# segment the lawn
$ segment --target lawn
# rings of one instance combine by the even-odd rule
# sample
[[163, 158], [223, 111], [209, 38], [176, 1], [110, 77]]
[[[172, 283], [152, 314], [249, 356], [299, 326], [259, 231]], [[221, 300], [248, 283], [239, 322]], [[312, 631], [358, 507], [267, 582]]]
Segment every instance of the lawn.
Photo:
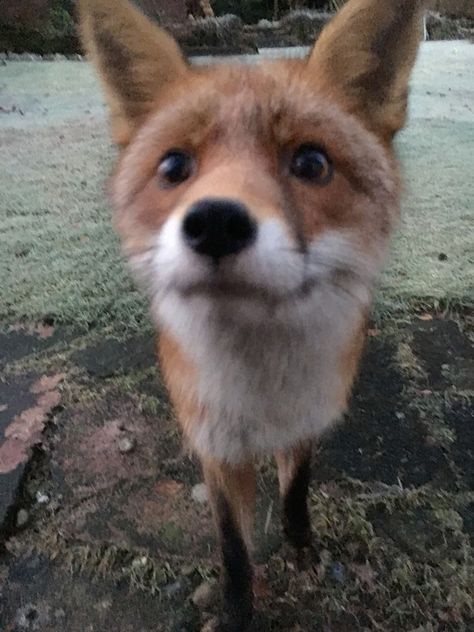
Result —
[[[136, 329], [144, 319], [144, 307], [121, 262], [117, 242], [110, 226], [110, 212], [105, 192], [107, 177], [112, 167], [114, 154], [109, 142], [105, 108], [89, 64], [71, 61], [48, 62], [12, 62], [0, 68], [0, 230], [2, 237], [0, 268], [2, 291], [0, 302], [0, 321], [9, 324], [19, 321], [35, 322], [46, 319], [83, 328], [109, 324], [126, 329]], [[474, 275], [472, 239], [472, 157], [474, 150], [474, 48], [469, 42], [436, 42], [424, 44], [413, 80], [410, 122], [396, 143], [406, 177], [403, 223], [394, 242], [390, 264], [383, 278], [377, 304], [380, 313], [408, 304], [434, 305], [437, 301], [472, 306]]]

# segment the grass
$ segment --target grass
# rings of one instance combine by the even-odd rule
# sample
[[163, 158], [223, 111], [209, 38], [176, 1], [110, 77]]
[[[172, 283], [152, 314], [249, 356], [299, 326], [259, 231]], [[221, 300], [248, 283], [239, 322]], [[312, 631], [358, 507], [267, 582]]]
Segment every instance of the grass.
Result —
[[[117, 330], [137, 330], [146, 320], [146, 306], [129, 277], [120, 258], [119, 244], [111, 228], [105, 185], [114, 160], [103, 103], [90, 66], [77, 62], [60, 61], [48, 63], [12, 62], [0, 69], [0, 132], [2, 143], [0, 158], [0, 276], [3, 285], [0, 300], [0, 323], [9, 324], [20, 321], [35, 322], [47, 319], [80, 329], [112, 325]], [[472, 152], [474, 147], [473, 78], [469, 70], [474, 63], [474, 47], [464, 42], [425, 44], [415, 75], [410, 124], [397, 143], [406, 176], [405, 213], [400, 232], [395, 240], [389, 267], [382, 279], [376, 310], [381, 313], [408, 306], [446, 302], [471, 306], [474, 286], [474, 258], [472, 246]]]

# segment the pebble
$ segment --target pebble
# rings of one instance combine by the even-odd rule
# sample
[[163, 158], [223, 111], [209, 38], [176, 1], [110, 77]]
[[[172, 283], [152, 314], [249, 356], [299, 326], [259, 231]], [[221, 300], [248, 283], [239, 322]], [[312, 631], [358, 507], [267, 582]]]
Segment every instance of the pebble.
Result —
[[50, 499], [49, 495], [41, 491], [37, 491], [36, 494], [36, 500], [38, 504], [48, 504], [50, 500]]
[[205, 581], [199, 585], [193, 593], [191, 597], [191, 600], [194, 605], [201, 610], [207, 609], [213, 602], [217, 592], [216, 586], [216, 582]]
[[28, 511], [24, 509], [20, 509], [17, 514], [16, 521], [17, 527], [21, 528], [22, 527], [26, 525], [29, 519], [29, 515]]
[[123, 454], [127, 454], [133, 451], [135, 447], [135, 442], [132, 438], [124, 437], [120, 439], [118, 444], [119, 452]]
[[182, 582], [178, 580], [166, 586], [163, 590], [164, 594], [168, 597], [171, 598], [181, 592], [183, 588], [183, 586]]
[[219, 623], [217, 618], [213, 617], [211, 620], [207, 621], [203, 627], [201, 628], [201, 632], [217, 632], [218, 630]]
[[332, 579], [341, 584], [345, 582], [345, 570], [344, 565], [338, 562], [337, 562], [332, 565], [330, 572]]
[[208, 502], [208, 490], [206, 484], [201, 483], [196, 485], [192, 488], [191, 495], [193, 500], [200, 504], [204, 504]]
[[190, 576], [195, 572], [196, 568], [194, 564], [188, 564], [183, 566], [180, 570], [181, 574], [185, 577], [189, 577]]
[[63, 619], [66, 617], [66, 613], [65, 612], [62, 608], [59, 608], [54, 611], [54, 617], [57, 619]]

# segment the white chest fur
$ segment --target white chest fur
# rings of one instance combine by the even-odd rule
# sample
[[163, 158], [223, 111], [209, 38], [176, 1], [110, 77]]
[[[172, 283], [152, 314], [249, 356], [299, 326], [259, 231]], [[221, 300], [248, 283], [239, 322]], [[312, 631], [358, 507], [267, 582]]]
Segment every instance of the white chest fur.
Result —
[[198, 453], [231, 462], [288, 447], [304, 439], [317, 437], [341, 415], [345, 405], [343, 394], [348, 380], [343, 359], [362, 320], [361, 301], [323, 287], [314, 290], [308, 299], [282, 307], [271, 312], [255, 303], [245, 304], [225, 300], [225, 304], [213, 303], [204, 297], [182, 298], [174, 293], [154, 309], [158, 321], [171, 331], [197, 370], [198, 377], [197, 396], [206, 416], [188, 425], [191, 443]]

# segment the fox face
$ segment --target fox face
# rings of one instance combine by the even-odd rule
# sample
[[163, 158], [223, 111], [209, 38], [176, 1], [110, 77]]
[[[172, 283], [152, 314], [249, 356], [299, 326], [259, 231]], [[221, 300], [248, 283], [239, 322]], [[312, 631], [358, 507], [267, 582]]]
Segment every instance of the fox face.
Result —
[[153, 311], [159, 320], [161, 303], [173, 295], [189, 302], [194, 298], [206, 299], [236, 318], [259, 319], [290, 312], [293, 304], [320, 301], [330, 292], [366, 305], [373, 280], [379, 268], [391, 229], [398, 214], [398, 173], [390, 151], [353, 116], [315, 88], [304, 64], [274, 64], [236, 69], [222, 66], [205, 71], [189, 71], [189, 80], [170, 89], [125, 150], [114, 179], [113, 190], [117, 226], [133, 268], [144, 278], [153, 298]]

